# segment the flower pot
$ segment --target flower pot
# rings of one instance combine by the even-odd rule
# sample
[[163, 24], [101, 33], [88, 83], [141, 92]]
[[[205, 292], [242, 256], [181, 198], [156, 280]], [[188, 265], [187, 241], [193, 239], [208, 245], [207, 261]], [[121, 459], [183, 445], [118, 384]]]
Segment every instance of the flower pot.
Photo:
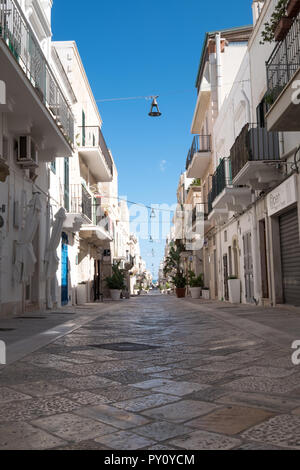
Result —
[[190, 287], [190, 290], [192, 299], [199, 299], [201, 295], [201, 287]]
[[186, 295], [186, 288], [176, 288], [176, 294], [178, 298], [184, 298]]
[[289, 0], [288, 4], [287, 5], [287, 14], [289, 18], [293, 18], [297, 16], [300, 10], [300, 1], [298, 0]]
[[120, 300], [121, 294], [121, 290], [114, 289], [110, 289], [110, 294], [113, 301], [116, 301]]
[[278, 41], [278, 42], [283, 40], [286, 36], [291, 26], [293, 21], [292, 18], [284, 17], [282, 17], [279, 22], [275, 30], [274, 35], [275, 40]]
[[241, 284], [239, 279], [229, 279], [228, 281], [229, 297], [229, 301], [234, 304], [239, 304], [241, 300]]
[[205, 289], [203, 290], [202, 291], [202, 298], [206, 300], [210, 300], [210, 291], [209, 289]]

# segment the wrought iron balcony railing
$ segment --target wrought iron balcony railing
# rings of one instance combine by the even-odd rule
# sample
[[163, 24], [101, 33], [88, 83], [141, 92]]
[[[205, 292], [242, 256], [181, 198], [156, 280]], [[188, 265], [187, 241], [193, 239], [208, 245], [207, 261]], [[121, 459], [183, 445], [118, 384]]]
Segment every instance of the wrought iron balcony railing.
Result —
[[100, 148], [105, 160], [107, 165], [110, 171], [113, 176], [113, 164], [112, 159], [105, 140], [101, 130], [99, 126], [85, 126], [83, 127], [79, 127], [78, 141], [77, 143], [78, 147], [91, 148]]
[[93, 219], [93, 199], [90, 194], [82, 184], [71, 184], [69, 192], [70, 192], [70, 200], [69, 209], [71, 213], [80, 213], [85, 215], [92, 223]]
[[300, 12], [296, 18], [295, 18], [291, 27], [285, 39], [277, 44], [269, 59], [266, 64], [267, 72], [267, 77], [268, 93], [271, 104], [275, 101], [285, 87], [300, 68]]
[[206, 152], [210, 152], [211, 150], [211, 136], [209, 135], [196, 135], [193, 140], [192, 146], [191, 147], [188, 153], [186, 164], [186, 168], [187, 170], [192, 161], [195, 154], [195, 153]]
[[279, 141], [278, 132], [269, 132], [264, 128], [259, 127], [255, 124], [246, 124], [237, 138], [230, 152], [230, 156], [232, 172], [232, 178], [234, 179], [241, 169], [250, 161], [262, 161], [279, 160], [280, 158]]
[[35, 36], [28, 22], [16, 0], [0, 0], [0, 38], [6, 45], [9, 49], [25, 75], [35, 90], [39, 98], [48, 109], [67, 140], [72, 146], [74, 142], [74, 118], [71, 109], [68, 104]]

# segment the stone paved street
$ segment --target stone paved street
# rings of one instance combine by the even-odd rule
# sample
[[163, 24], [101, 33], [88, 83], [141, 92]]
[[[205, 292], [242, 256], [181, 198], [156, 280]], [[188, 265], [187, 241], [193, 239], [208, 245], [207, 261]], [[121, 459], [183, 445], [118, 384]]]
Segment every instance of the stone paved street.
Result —
[[300, 449], [300, 367], [292, 364], [292, 342], [300, 338], [300, 316], [298, 312], [285, 309], [264, 309], [251, 306], [233, 306], [229, 304], [176, 299], [172, 296], [149, 295], [116, 303], [93, 305], [90, 321], [86, 318], [90, 310], [86, 307], [84, 322], [79, 322], [47, 344], [43, 343], [33, 352], [24, 350], [20, 353], [20, 343], [25, 349], [31, 342], [18, 342], [18, 360], [0, 368], [0, 449], [111, 449], [115, 450], [154, 449]]

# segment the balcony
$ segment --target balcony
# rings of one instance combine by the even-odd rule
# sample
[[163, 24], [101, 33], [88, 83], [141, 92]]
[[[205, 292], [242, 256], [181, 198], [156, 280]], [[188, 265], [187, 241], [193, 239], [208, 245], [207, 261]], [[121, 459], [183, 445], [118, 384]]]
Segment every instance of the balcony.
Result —
[[187, 177], [190, 178], [203, 178], [209, 166], [211, 159], [211, 135], [198, 135], [194, 137], [193, 142], [188, 154], [186, 163]]
[[230, 212], [241, 212], [251, 203], [251, 188], [235, 186], [232, 183], [232, 175], [231, 162], [229, 158], [223, 158], [221, 161], [212, 178], [212, 189], [208, 197], [209, 207], [209, 214], [208, 219], [211, 220], [213, 219], [219, 222], [227, 220]]
[[44, 161], [52, 161], [56, 157], [66, 157], [71, 156], [74, 139], [74, 119], [71, 110], [28, 22], [16, 0], [0, 0], [0, 61], [1, 65], [0, 78], [6, 83], [7, 105], [0, 105], [0, 110], [8, 113], [9, 130], [17, 135], [30, 134], [38, 144], [39, 150], [39, 160]]
[[266, 117], [267, 121], [268, 130], [273, 131], [300, 131], [299, 106], [299, 101], [297, 104], [297, 97], [299, 100], [299, 87], [296, 82], [300, 77], [300, 12], [295, 19], [285, 39], [277, 44], [273, 52], [266, 65], [267, 71], [268, 98], [272, 105]]
[[232, 180], [234, 185], [244, 186], [248, 186], [255, 190], [263, 190], [267, 189], [281, 179], [281, 174], [277, 168], [276, 164], [280, 161], [279, 138], [277, 132], [269, 132], [264, 128], [257, 127], [257, 124], [247, 124], [242, 130], [240, 134], [237, 138], [230, 152], [230, 156], [232, 172]]
[[99, 200], [95, 197], [81, 184], [74, 184], [70, 186], [70, 212], [67, 216], [68, 224], [77, 224], [77, 229], [80, 233], [80, 237], [96, 245], [101, 245], [105, 241], [111, 241], [112, 239], [110, 232], [110, 219], [101, 213]]
[[100, 128], [99, 126], [86, 126], [79, 128], [79, 134], [76, 136], [78, 149], [79, 154], [88, 167], [90, 172], [93, 174], [97, 182], [111, 182], [113, 177], [113, 162], [111, 156]]

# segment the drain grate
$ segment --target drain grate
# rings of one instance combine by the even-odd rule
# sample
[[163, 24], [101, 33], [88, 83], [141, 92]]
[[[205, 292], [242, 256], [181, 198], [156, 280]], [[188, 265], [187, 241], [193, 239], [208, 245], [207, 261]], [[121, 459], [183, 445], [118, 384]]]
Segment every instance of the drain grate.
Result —
[[88, 345], [91, 347], [116, 351], [141, 351], [155, 349], [160, 348], [157, 346], [153, 346], [145, 344], [135, 343], [128, 343], [124, 342], [126, 343], [116, 343], [104, 344], [100, 344]]
[[15, 331], [15, 329], [13, 328], [0, 328], [0, 332], [6, 332]]

